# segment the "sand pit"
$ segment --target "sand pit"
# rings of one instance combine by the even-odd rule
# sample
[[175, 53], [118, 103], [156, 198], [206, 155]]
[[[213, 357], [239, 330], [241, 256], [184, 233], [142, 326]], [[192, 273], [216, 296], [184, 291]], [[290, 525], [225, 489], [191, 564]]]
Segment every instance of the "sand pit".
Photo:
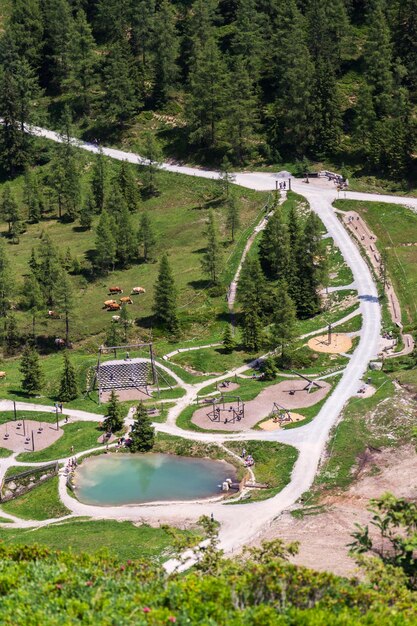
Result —
[[[270, 415], [274, 407], [274, 402], [288, 410], [312, 406], [324, 399], [331, 388], [330, 384], [324, 381], [317, 381], [321, 388], [313, 387], [311, 391], [306, 390], [307, 381], [300, 379], [290, 379], [263, 389], [255, 399], [245, 403], [245, 414], [243, 419], [232, 422], [233, 412], [229, 411], [230, 407], [237, 408], [237, 402], [229, 402], [225, 399], [224, 409], [220, 413], [220, 421], [213, 421], [206, 415], [214, 409], [210, 403], [197, 409], [192, 418], [192, 422], [201, 428], [205, 429], [227, 431], [240, 431], [249, 430], [256, 424]], [[223, 405], [216, 405], [222, 408]]]
[[291, 421], [284, 422], [281, 426], [277, 418], [271, 418], [258, 425], [262, 430], [269, 431], [273, 431], [279, 429], [286, 424], [302, 421], [304, 418], [304, 416], [298, 413], [290, 412]]
[[[22, 420], [14, 421], [10, 421], [4, 424], [0, 425], [0, 447], [17, 452], [33, 452], [32, 439], [32, 431], [33, 433], [35, 451], [44, 449], [48, 447], [60, 438], [65, 433], [61, 428], [56, 429], [56, 424], [25, 419], [25, 435], [23, 431], [23, 424]], [[38, 431], [42, 427], [42, 432]], [[8, 438], [4, 438], [8, 434]], [[20, 429], [18, 426], [20, 423]]]
[[[115, 389], [116, 394], [118, 397], [119, 401], [139, 400], [145, 401], [151, 399], [153, 390], [149, 388], [149, 394], [136, 388], [128, 388], [124, 389]], [[101, 391], [101, 403], [106, 403], [110, 400], [111, 391]]]
[[225, 381], [223, 382], [218, 383], [217, 388], [221, 393], [227, 393], [235, 390], [239, 388], [241, 384], [234, 382], [229, 381], [227, 385], [223, 384], [228, 381]]
[[328, 341], [328, 335], [321, 335], [310, 339], [307, 344], [309, 348], [317, 352], [336, 354], [348, 352], [352, 347], [352, 340], [349, 335], [341, 333], [332, 333], [330, 344]]

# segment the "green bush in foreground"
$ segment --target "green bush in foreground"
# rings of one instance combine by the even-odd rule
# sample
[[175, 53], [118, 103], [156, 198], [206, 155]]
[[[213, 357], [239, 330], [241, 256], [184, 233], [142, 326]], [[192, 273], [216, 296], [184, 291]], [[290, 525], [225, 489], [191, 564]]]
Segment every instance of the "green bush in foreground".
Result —
[[247, 560], [233, 562], [219, 557], [210, 561], [210, 568], [199, 567], [185, 574], [167, 576], [162, 568], [149, 560], [127, 561], [123, 564], [108, 556], [56, 552], [37, 546], [0, 546], [0, 606], [1, 624], [27, 626], [73, 624], [129, 625], [190, 624], [217, 625], [257, 625], [261, 626], [307, 624], [318, 626], [325, 624], [352, 626], [360, 624], [387, 626], [415, 624], [417, 620], [417, 594], [407, 589], [401, 576], [396, 577], [396, 568], [387, 568], [375, 562], [372, 581], [366, 584], [288, 564], [284, 559], [289, 552], [278, 542], [271, 542], [259, 550], [252, 550]]

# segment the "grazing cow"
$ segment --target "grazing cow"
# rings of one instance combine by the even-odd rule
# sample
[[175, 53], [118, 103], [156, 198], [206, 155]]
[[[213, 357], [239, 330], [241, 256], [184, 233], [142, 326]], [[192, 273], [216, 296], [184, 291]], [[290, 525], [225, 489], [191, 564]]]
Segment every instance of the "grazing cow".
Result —
[[104, 303], [104, 307], [106, 307], [106, 308], [114, 304], [116, 304], [118, 303], [114, 300], [106, 300]]
[[55, 311], [51, 310], [48, 310], [48, 317], [54, 319], [60, 319], [60, 314]]
[[132, 294], [134, 295], [141, 294], [145, 294], [146, 292], [145, 288], [141, 287], [135, 287], [133, 288], [132, 289]]
[[123, 289], [122, 288], [118, 286], [114, 286], [109, 288], [109, 293], [112, 294], [118, 294], [123, 293]]
[[123, 297], [119, 300], [121, 304], [133, 304], [133, 302], [131, 298], [127, 296], [125, 297]]
[[113, 315], [112, 317], [112, 321], [117, 323], [117, 321], [118, 323], [120, 319], [120, 315]]
[[65, 346], [66, 344], [65, 340], [57, 337], [54, 342], [56, 347], [58, 347], [60, 348]]
[[115, 311], [120, 310], [121, 307], [120, 304], [116, 303], [114, 303], [108, 306], [108, 308], [109, 311]]
[[6, 376], [6, 372], [4, 371], [0, 371], [0, 379], [3, 378], [7, 377]]

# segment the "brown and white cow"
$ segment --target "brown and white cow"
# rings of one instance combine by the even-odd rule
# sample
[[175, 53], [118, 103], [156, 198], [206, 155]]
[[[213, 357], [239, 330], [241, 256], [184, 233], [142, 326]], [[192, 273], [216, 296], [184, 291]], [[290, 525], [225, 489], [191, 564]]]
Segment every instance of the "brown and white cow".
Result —
[[103, 302], [104, 306], [105, 308], [106, 306], [106, 308], [114, 304], [117, 304], [117, 301], [115, 300], [107, 300]]
[[108, 306], [108, 308], [109, 311], [115, 311], [120, 310], [121, 306], [121, 305], [117, 303], [114, 303]]
[[112, 286], [114, 287], [109, 287], [109, 293], [112, 294], [118, 294], [123, 293], [123, 289], [121, 287], [117, 286]]
[[54, 319], [60, 319], [60, 314], [57, 312], [53, 310], [48, 310], [48, 317]]
[[133, 287], [132, 290], [132, 294], [134, 295], [141, 294], [145, 294], [146, 292], [145, 288], [141, 287]]
[[121, 297], [119, 301], [121, 305], [122, 304], [133, 304], [133, 302], [131, 298], [127, 296], [125, 297]]

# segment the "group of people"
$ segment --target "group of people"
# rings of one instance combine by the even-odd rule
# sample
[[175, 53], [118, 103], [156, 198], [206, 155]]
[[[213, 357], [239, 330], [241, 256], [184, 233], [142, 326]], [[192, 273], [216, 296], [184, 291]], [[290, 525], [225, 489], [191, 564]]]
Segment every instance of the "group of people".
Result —
[[241, 458], [244, 459], [244, 465], [247, 467], [253, 466], [254, 464], [255, 463], [253, 458], [252, 455], [248, 454], [245, 448], [243, 448], [242, 451]]
[[72, 473], [75, 470], [78, 465], [78, 463], [76, 457], [72, 457], [74, 458], [69, 458], [65, 467], [65, 473], [68, 474]]

